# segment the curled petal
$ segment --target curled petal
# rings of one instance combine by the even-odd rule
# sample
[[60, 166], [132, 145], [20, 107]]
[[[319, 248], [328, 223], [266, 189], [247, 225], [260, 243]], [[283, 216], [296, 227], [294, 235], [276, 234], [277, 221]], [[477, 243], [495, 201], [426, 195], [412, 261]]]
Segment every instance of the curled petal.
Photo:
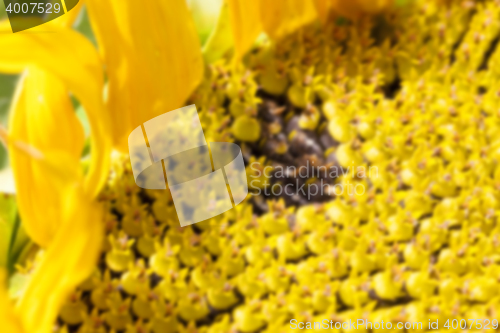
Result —
[[88, 196], [82, 187], [69, 183], [63, 191], [65, 196], [61, 210], [63, 222], [61, 226], [44, 255], [41, 262], [34, 273], [17, 306], [16, 312], [25, 326], [26, 332], [41, 333], [51, 332], [60, 308], [72, 291], [91, 274], [100, 253], [103, 236], [102, 223], [102, 207]]
[[[67, 91], [58, 79], [42, 70], [32, 67], [22, 80], [18, 88], [18, 92], [11, 117], [9, 142], [11, 163], [15, 178], [18, 196], [18, 203], [26, 230], [30, 237], [37, 243], [43, 246], [47, 246], [59, 227], [62, 220], [60, 215], [61, 201], [65, 197], [61, 187], [66, 185], [61, 180], [61, 176], [56, 173], [47, 173], [47, 163], [60, 163], [65, 173], [73, 173], [72, 177], [66, 180], [73, 182], [82, 181], [79, 174], [80, 166], [80, 157], [84, 144], [84, 136], [82, 127], [75, 114]], [[51, 152], [60, 152], [65, 155], [65, 160], [49, 160]]]
[[[105, 112], [102, 100], [103, 86], [103, 76], [99, 56], [93, 46], [85, 37], [74, 31], [67, 29], [57, 29], [57, 34], [51, 33], [36, 33], [41, 26], [26, 32], [0, 34], [0, 72], [19, 73], [31, 66], [35, 66], [49, 73], [63, 84], [67, 91], [71, 91], [80, 101], [87, 112], [91, 128], [92, 158], [90, 168], [85, 181], [85, 187], [90, 196], [96, 196], [107, 178], [111, 142], [109, 138], [110, 126], [109, 114]], [[39, 91], [40, 95], [51, 94], [50, 85], [44, 84], [45, 91]], [[55, 112], [58, 105], [52, 105], [45, 110]], [[0, 32], [10, 29], [7, 25], [1, 23]], [[51, 118], [52, 122], [58, 122], [56, 118]], [[22, 96], [21, 91], [17, 95]]]

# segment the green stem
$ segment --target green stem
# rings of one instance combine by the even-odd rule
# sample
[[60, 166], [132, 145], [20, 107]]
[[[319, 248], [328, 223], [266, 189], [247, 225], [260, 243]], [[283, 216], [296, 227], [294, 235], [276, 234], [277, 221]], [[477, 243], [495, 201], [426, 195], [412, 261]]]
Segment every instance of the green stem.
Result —
[[20, 222], [21, 224], [19, 213], [16, 213], [16, 216], [13, 227], [9, 245], [7, 263], [7, 267], [9, 274], [10, 275], [14, 273], [15, 265], [15, 260], [13, 251], [17, 236], [20, 226]]

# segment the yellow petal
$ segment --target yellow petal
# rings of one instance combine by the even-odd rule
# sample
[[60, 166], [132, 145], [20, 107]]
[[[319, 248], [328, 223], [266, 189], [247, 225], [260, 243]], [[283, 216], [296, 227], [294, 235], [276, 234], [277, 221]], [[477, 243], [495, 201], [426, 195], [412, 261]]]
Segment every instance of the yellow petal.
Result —
[[12, 306], [5, 288], [6, 284], [5, 278], [6, 274], [1, 268], [0, 270], [0, 322], [2, 326], [2, 331], [13, 333], [22, 333], [26, 332], [22, 326], [20, 319], [15, 313]]
[[110, 147], [111, 143], [109, 138], [110, 126], [109, 114], [105, 112], [102, 99], [103, 85], [103, 76], [99, 56], [93, 46], [85, 37], [74, 31], [67, 29], [59, 29], [54, 33], [40, 33], [42, 27], [35, 27], [26, 32], [21, 32], [14, 34], [10, 33], [10, 27], [2, 21], [0, 28], [0, 72], [19, 73], [29, 66], [34, 65], [50, 73], [64, 84], [65, 88], [73, 93], [79, 100], [87, 112], [91, 128], [92, 162], [86, 180], [86, 189], [91, 196], [95, 197], [106, 180], [109, 164]]
[[314, 4], [315, 4], [318, 17], [320, 20], [322, 24], [324, 24], [328, 21], [330, 12], [332, 7], [332, 0], [314, 0]]
[[348, 18], [353, 19], [357, 18], [361, 13], [361, 9], [357, 3], [357, 1], [330, 0], [332, 1], [332, 7], [334, 11], [342, 16], [344, 16]]
[[274, 39], [278, 39], [317, 19], [317, 14], [315, 6], [312, 1], [296, 0], [275, 0], [271, 1], [267, 0], [260, 0], [260, 5], [261, 19], [265, 32]]
[[91, 274], [100, 253], [103, 236], [102, 223], [102, 207], [87, 196], [83, 188], [69, 183], [63, 192], [67, 195], [61, 208], [61, 226], [49, 247], [44, 254], [42, 260], [31, 278], [29, 283], [19, 302], [16, 311], [28, 333], [43, 333], [50, 332], [57, 317], [60, 308], [72, 291]]
[[127, 0], [113, 1], [89, 0], [87, 4], [93, 28], [104, 56], [109, 82], [109, 98], [108, 103], [113, 121], [113, 134], [115, 147], [123, 151], [128, 151], [127, 139], [132, 130], [146, 121], [165, 112], [184, 106], [187, 99], [201, 80], [203, 73], [203, 61], [197, 33], [185, 0], [157, 1], [145, 1], [138, 5], [137, 1]]
[[[56, 152], [60, 152], [67, 156], [66, 161], [52, 161], [56, 163], [64, 163], [64, 170], [75, 174], [73, 182], [78, 181], [78, 172], [80, 168], [80, 158], [84, 143], [84, 136], [82, 127], [75, 114], [67, 91], [59, 80], [52, 75], [32, 66], [20, 83], [11, 116], [9, 144], [11, 164], [15, 176], [17, 191], [17, 198], [24, 225], [29, 236], [38, 244], [47, 246], [59, 227], [60, 220], [60, 208], [64, 193], [60, 193], [61, 189], [57, 180], [60, 176], [56, 174], [52, 177], [46, 173], [46, 165], [49, 161], [47, 155]], [[35, 149], [38, 151], [30, 154], [29, 149]]]
[[240, 59], [251, 47], [259, 35], [263, 30], [260, 20], [260, 1], [230, 0], [227, 1], [230, 13], [230, 19], [233, 35], [235, 50], [235, 55], [236, 59]]

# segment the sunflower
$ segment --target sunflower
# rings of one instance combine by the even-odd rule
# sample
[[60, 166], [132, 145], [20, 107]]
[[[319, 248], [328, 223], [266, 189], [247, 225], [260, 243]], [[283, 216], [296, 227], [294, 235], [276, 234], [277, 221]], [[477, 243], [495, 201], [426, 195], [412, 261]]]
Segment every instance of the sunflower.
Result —
[[[9, 332], [127, 332], [290, 332], [292, 318], [299, 322], [341, 322], [363, 320], [390, 323], [421, 322], [426, 330], [430, 319], [443, 329], [452, 327], [452, 319], [482, 318], [480, 324], [498, 328], [499, 232], [499, 117], [500, 5], [499, 1], [429, 2], [302, 0], [252, 1], [229, 0], [222, 2], [219, 16], [207, 41], [201, 45], [189, 6], [182, 0], [147, 2], [86, 0], [68, 14], [29, 31], [10, 34], [7, 21], [0, 24], [0, 72], [22, 74], [11, 107], [9, 129], [0, 131], [14, 172], [21, 225], [32, 243], [18, 260], [15, 273], [3, 277], [11, 291], [0, 287], [0, 319]], [[228, 141], [240, 144], [246, 164], [250, 195], [232, 211], [181, 229], [170, 191], [142, 189], [135, 184], [127, 148], [128, 134], [149, 119], [188, 104], [196, 104], [207, 141]], [[95, 43], [73, 29], [76, 14], [88, 12]], [[89, 138], [75, 111], [75, 105], [84, 112], [89, 124]], [[201, 194], [192, 192], [192, 206]], [[12, 292], [15, 281], [25, 281]]]

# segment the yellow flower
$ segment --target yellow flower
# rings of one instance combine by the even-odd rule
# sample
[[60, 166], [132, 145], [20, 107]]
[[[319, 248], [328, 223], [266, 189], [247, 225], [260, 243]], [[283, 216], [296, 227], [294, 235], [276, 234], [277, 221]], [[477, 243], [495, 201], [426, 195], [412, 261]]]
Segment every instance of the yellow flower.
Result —
[[[150, 329], [157, 332], [227, 332], [234, 330], [288, 331], [287, 318], [312, 319], [391, 321], [442, 319], [467, 314], [477, 318], [494, 317], [498, 302], [494, 285], [499, 274], [498, 193], [500, 174], [498, 167], [498, 72], [496, 65], [500, 52], [486, 52], [500, 29], [494, 19], [500, 12], [497, 2], [453, 4], [443, 11], [433, 2], [415, 3], [415, 10], [390, 12], [379, 20], [366, 17], [390, 6], [389, 1], [279, 0], [275, 2], [227, 0], [214, 34], [203, 54], [207, 62], [227, 56], [205, 68], [208, 73], [193, 96], [209, 138], [251, 139], [241, 147], [246, 159], [263, 165], [249, 169], [249, 181], [258, 180], [257, 187], [265, 188], [264, 165], [273, 166], [275, 178], [281, 166], [314, 161], [344, 168], [329, 184], [332, 196], [318, 199], [319, 207], [288, 196], [257, 197], [227, 214], [193, 226], [178, 228], [172, 196], [136, 187], [126, 155], [119, 155], [101, 198], [108, 213], [102, 214], [94, 198], [102, 175], [107, 176], [107, 166], [94, 161], [95, 168], [85, 174], [80, 169], [81, 130], [66, 97], [72, 92], [99, 126], [106, 129], [116, 148], [125, 149], [126, 128], [187, 97], [196, 83], [200, 55], [188, 16], [162, 21], [166, 3], [145, 5], [137, 17], [131, 2], [92, 2], [88, 6], [106, 67], [102, 65], [93, 48], [77, 44], [80, 37], [59, 26], [70, 47], [87, 51], [89, 58], [62, 59], [72, 53], [40, 36], [20, 35], [37, 54], [18, 54], [9, 49], [4, 64], [0, 54], [0, 69], [16, 64], [15, 72], [28, 67], [17, 95], [10, 135], [4, 135], [14, 156], [16, 177], [26, 176], [18, 198], [28, 231], [47, 249], [38, 253], [33, 277], [14, 308], [0, 289], [0, 318], [13, 333], [48, 333], [62, 303], [59, 319], [68, 326], [81, 321], [80, 333], [120, 330], [130, 333]], [[94, 87], [86, 95], [68, 71], [54, 67], [42, 46], [40, 40], [65, 56], [53, 55], [63, 65], [67, 62]], [[181, 30], [179, 48], [164, 56], [168, 47], [158, 41], [168, 38], [171, 25]], [[194, 64], [186, 77], [179, 77], [184, 63], [176, 51], [196, 50]], [[347, 171], [376, 163], [378, 171], [367, 179]], [[103, 66], [109, 79], [109, 100], [101, 99]], [[246, 56], [261, 31], [271, 37]], [[89, 99], [110, 117], [113, 125], [89, 108]], [[284, 186], [302, 174], [290, 169], [288, 179], [271, 184]], [[361, 193], [350, 191], [348, 179], [368, 190]], [[184, 2], [170, 2], [175, 11], [186, 14]], [[97, 221], [107, 222], [105, 244]], [[339, 14], [357, 22], [332, 20]], [[284, 142], [279, 154], [271, 145]], [[71, 311], [87, 308], [88, 313], [77, 315]], [[169, 60], [178, 66], [166, 73]], [[99, 265], [94, 261], [103, 242]], [[170, 77], [183, 86], [171, 87]], [[28, 193], [28, 180], [36, 183]], [[141, 103], [147, 108], [134, 114]], [[67, 127], [57, 128], [59, 118]], [[93, 127], [93, 140], [100, 140]]]

